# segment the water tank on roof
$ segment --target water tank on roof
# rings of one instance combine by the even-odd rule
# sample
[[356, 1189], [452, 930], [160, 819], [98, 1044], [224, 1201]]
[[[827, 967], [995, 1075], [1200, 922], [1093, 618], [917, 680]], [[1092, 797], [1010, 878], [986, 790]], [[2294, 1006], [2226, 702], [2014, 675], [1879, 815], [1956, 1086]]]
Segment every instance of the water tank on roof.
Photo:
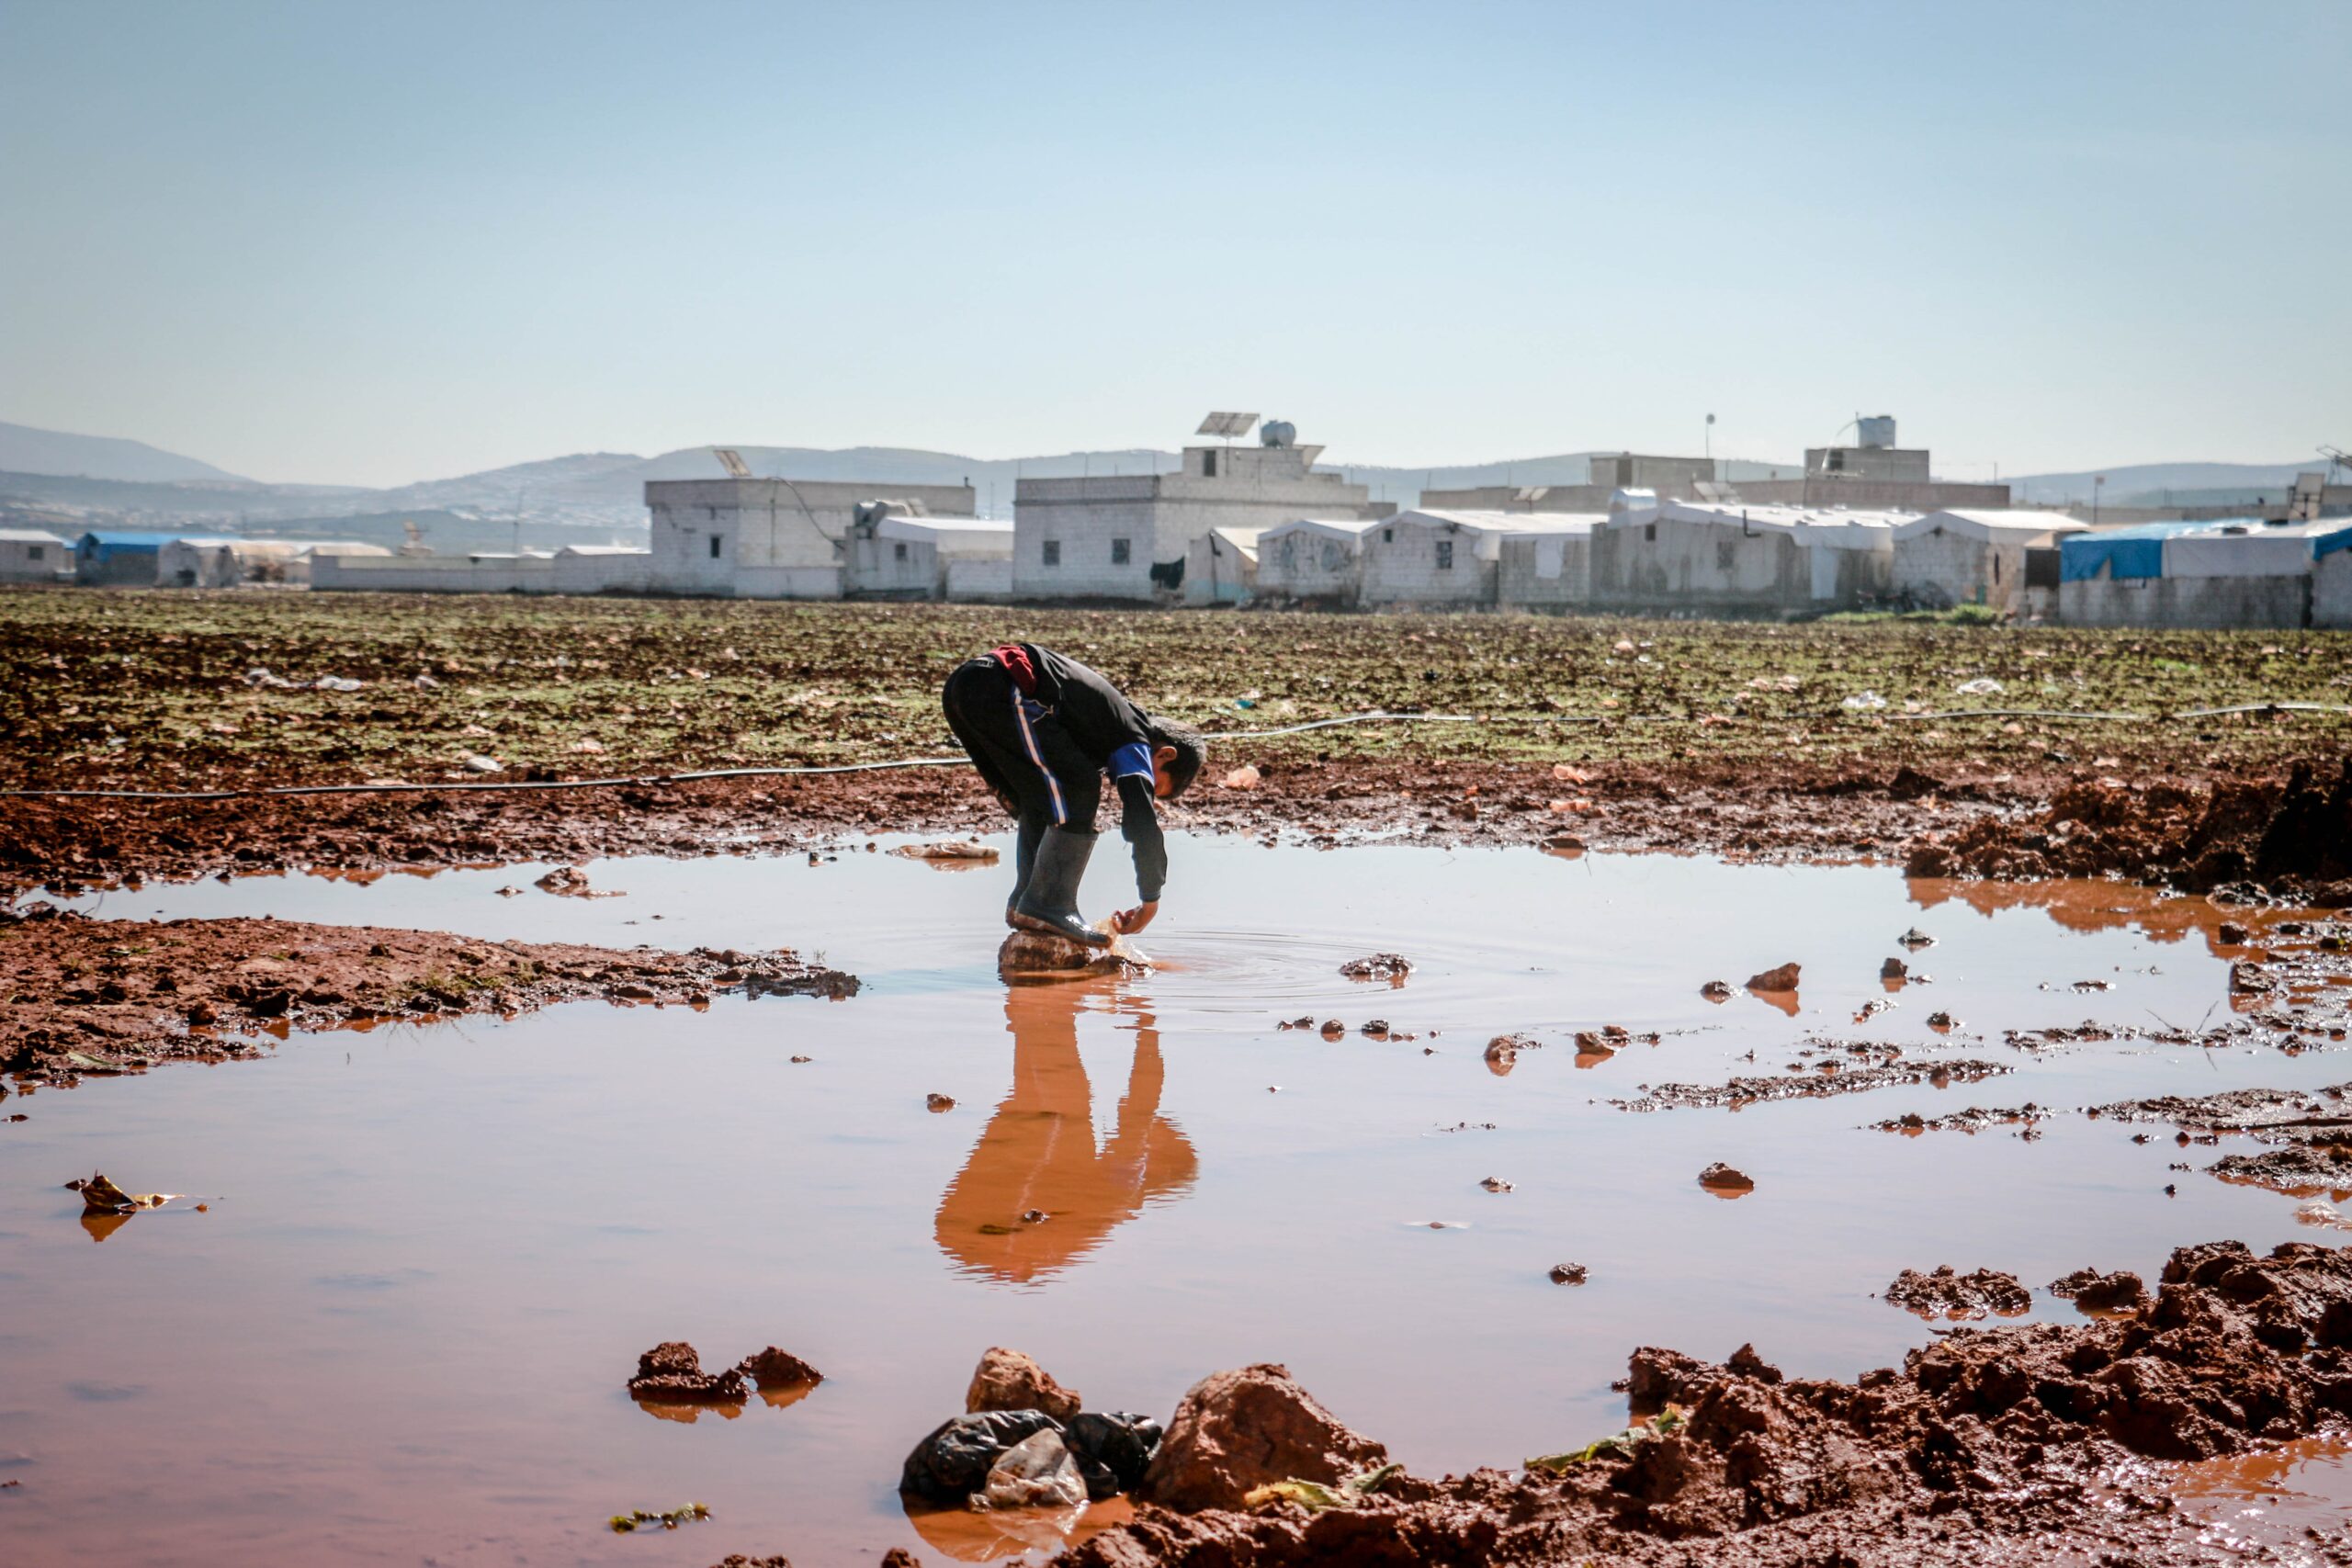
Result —
[[1857, 418], [1858, 444], [1864, 448], [1893, 448], [1896, 444], [1896, 421], [1891, 414]]
[[1295, 427], [1291, 422], [1270, 420], [1262, 423], [1260, 430], [1261, 446], [1271, 448], [1286, 448], [1295, 446]]

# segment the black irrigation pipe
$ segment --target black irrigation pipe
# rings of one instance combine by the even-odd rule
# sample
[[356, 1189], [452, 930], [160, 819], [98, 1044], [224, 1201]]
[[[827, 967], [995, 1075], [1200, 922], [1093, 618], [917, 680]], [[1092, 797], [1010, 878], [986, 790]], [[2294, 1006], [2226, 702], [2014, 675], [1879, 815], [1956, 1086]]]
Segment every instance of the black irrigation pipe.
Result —
[[[833, 775], [868, 772], [967, 765], [968, 758], [954, 756], [842, 764], [733, 768], [564, 781], [520, 781], [371, 784], [252, 787], [201, 791], [149, 791], [120, 789], [0, 789], [0, 798], [126, 799], [188, 802], [375, 794], [543, 792], [663, 785], [716, 779]], [[1271, 739], [1336, 727], [1374, 722], [1565, 725], [1602, 724], [1618, 717], [1627, 722], [1696, 723], [1696, 718], [1668, 715], [1487, 716], [1374, 711], [1265, 729], [1207, 733], [1216, 739]], [[2188, 710], [2168, 715], [2029, 709], [1980, 709], [1888, 715], [1901, 720], [1950, 720], [1995, 717], [2032, 717], [2104, 721], [2145, 721], [2158, 717], [2178, 720], [2250, 713], [2293, 712], [2352, 714], [2352, 706], [2291, 702]]]

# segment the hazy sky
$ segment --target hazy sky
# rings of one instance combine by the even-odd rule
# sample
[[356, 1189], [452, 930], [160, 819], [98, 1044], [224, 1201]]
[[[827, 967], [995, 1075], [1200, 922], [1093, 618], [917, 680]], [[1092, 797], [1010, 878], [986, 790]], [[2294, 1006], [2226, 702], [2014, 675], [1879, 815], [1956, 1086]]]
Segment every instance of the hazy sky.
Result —
[[1892, 412], [1953, 478], [2173, 458], [2291, 462], [2323, 441], [2352, 446], [2352, 4], [2245, 4], [1518, 5], [695, 4], [0, 0], [0, 420], [150, 441], [263, 479], [394, 483], [584, 449], [652, 451], [702, 442], [911, 446], [992, 455], [1180, 443], [1212, 406], [1285, 416], [1339, 459], [1421, 465], [1602, 447], [1695, 452], [1712, 410], [1718, 453], [1787, 459], [1861, 412]]

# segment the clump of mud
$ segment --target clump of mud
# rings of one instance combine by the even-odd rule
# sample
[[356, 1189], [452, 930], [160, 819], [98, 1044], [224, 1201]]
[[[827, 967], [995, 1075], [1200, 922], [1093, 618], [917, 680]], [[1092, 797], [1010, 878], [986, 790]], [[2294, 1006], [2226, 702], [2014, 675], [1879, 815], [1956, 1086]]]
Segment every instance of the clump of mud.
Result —
[[1886, 1302], [1924, 1317], [1942, 1317], [1955, 1321], [1984, 1317], [1989, 1314], [2013, 1316], [2031, 1309], [2031, 1294], [2013, 1274], [1983, 1269], [1962, 1275], [1947, 1264], [1926, 1273], [1906, 1269], [1883, 1292]]
[[1930, 1116], [1910, 1111], [1872, 1124], [1874, 1130], [1914, 1135], [1931, 1131], [1958, 1131], [1972, 1134], [1997, 1126], [2021, 1125], [2027, 1130], [2019, 1136], [2036, 1137], [2035, 1125], [2052, 1112], [2031, 1101], [2015, 1108], [1990, 1108], [1970, 1107], [1961, 1111]]
[[1412, 972], [1414, 964], [1403, 955], [1392, 953], [1381, 953], [1342, 963], [1339, 972], [1345, 977], [1362, 980], [1385, 980], [1400, 984]]
[[2076, 783], [2056, 791], [2045, 810], [2018, 818], [1977, 817], [1950, 834], [1928, 833], [1906, 846], [1906, 874], [1916, 877], [1976, 876], [2027, 879], [2124, 874], [2196, 892], [2256, 878], [2274, 890], [2300, 890], [2331, 904], [2344, 903], [2352, 874], [2352, 759], [2326, 770], [2312, 761], [2297, 761], [2285, 784], [2224, 781], [2205, 792], [2165, 781], [2138, 785], [2111, 777]]
[[0, 1070], [36, 1083], [72, 1084], [85, 1075], [132, 1073], [166, 1060], [233, 1060], [255, 1053], [254, 1035], [492, 1013], [508, 1016], [569, 999], [705, 1003], [720, 991], [851, 998], [860, 989], [856, 976], [805, 962], [789, 951], [758, 953], [707, 949], [678, 953], [479, 940], [449, 933], [246, 919], [155, 922], [99, 920], [40, 904], [0, 942]]
[[2075, 1270], [2049, 1284], [2052, 1295], [2073, 1301], [2079, 1309], [2088, 1313], [2121, 1311], [2143, 1306], [2148, 1298], [2143, 1280], [2136, 1273], [2125, 1269], [2105, 1274], [2087, 1267]]
[[1666, 1084], [1650, 1087], [1639, 1099], [1610, 1100], [1617, 1110], [1646, 1113], [1672, 1108], [1738, 1107], [1759, 1101], [1781, 1100], [1866, 1092], [1891, 1087], [1925, 1084], [1940, 1089], [1954, 1083], [1973, 1083], [2014, 1070], [2006, 1065], [1973, 1059], [1891, 1061], [1862, 1068], [1738, 1077], [1723, 1085]]
[[631, 1397], [643, 1403], [711, 1404], [745, 1403], [749, 1393], [742, 1370], [731, 1367], [714, 1373], [703, 1371], [695, 1348], [686, 1342], [664, 1342], [640, 1355], [636, 1373], [627, 1384]]
[[[1140, 1508], [1133, 1523], [1101, 1533], [1061, 1559], [1072, 1568], [1272, 1568], [1342, 1562], [1435, 1565], [1637, 1562], [1648, 1568], [2070, 1562], [2212, 1561], [2201, 1521], [2177, 1511], [2142, 1461], [2207, 1459], [2271, 1447], [2352, 1417], [2352, 1252], [2294, 1243], [2259, 1258], [2236, 1243], [2182, 1248], [2167, 1263], [2159, 1297], [2129, 1314], [2075, 1324], [1959, 1330], [1851, 1384], [1784, 1378], [1748, 1349], [1721, 1367], [1655, 1348], [1634, 1352], [1627, 1383], [1635, 1426], [1518, 1472], [1487, 1469], [1437, 1483], [1399, 1475], [1373, 1489], [1327, 1488], [1315, 1510], [1275, 1496], [1254, 1510]], [[2345, 1561], [2340, 1543], [2317, 1542], [2318, 1561]]]

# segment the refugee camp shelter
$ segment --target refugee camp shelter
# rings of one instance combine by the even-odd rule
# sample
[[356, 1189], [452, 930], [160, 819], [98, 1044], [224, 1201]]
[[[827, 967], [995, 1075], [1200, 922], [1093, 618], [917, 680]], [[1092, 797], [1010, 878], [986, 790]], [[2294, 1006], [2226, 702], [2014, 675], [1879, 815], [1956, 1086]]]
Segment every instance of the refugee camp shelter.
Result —
[[0, 582], [30, 582], [50, 583], [71, 580], [74, 565], [74, 548], [60, 536], [39, 529], [0, 529]]
[[971, 518], [977, 508], [972, 487], [731, 477], [709, 479], [646, 481], [644, 497], [650, 514], [650, 576], [662, 592], [750, 598], [842, 598], [848, 588], [852, 561], [851, 541], [858, 506], [884, 496], [905, 502], [919, 514]]
[[163, 547], [177, 536], [167, 533], [121, 530], [92, 530], [82, 535], [74, 546], [74, 575], [77, 581], [85, 586], [110, 585], [153, 586], [158, 581], [158, 561]]
[[1364, 541], [1374, 531], [1393, 525], [1393, 519], [1295, 518], [1269, 528], [1259, 536], [1258, 586], [1261, 596], [1340, 606], [1353, 606], [1360, 597]]
[[916, 502], [889, 499], [864, 503], [854, 510], [845, 591], [852, 597], [941, 600], [1003, 597], [1010, 590], [1013, 524], [966, 515], [934, 517]]
[[394, 553], [384, 546], [355, 541], [305, 541], [299, 544], [297, 555], [286, 564], [286, 581], [306, 587], [311, 583], [312, 564], [322, 558], [389, 558]]
[[2257, 518], [2146, 524], [2075, 535], [2061, 542], [2060, 620], [2070, 625], [2102, 626], [2133, 626], [2206, 628], [2297, 628], [2315, 624], [2316, 565], [2352, 546], [2352, 518], [2301, 524], [2268, 524]]
[[1182, 592], [1185, 603], [1197, 605], [1244, 603], [1254, 596], [1261, 578], [1261, 544], [1265, 531], [1255, 527], [1222, 525], [1208, 530], [1189, 543]]
[[2088, 530], [2086, 525], [2055, 512], [1954, 509], [1931, 513], [1898, 525], [1894, 532], [1893, 581], [1895, 591], [1934, 609], [1973, 603], [2008, 612], [2023, 604], [2029, 550], [2053, 548], [2058, 537]]
[[1417, 509], [1399, 513], [1363, 536], [1360, 604], [1495, 606], [1497, 601], [1503, 541], [1516, 536], [1568, 537], [1589, 533], [1591, 519], [1558, 514]]
[[1541, 532], [1517, 531], [1502, 537], [1498, 558], [1497, 600], [1498, 608], [1536, 611], [1561, 611], [1588, 604], [1590, 585], [1590, 550], [1592, 535], [1607, 519], [1605, 513], [1544, 515]]
[[1591, 535], [1590, 601], [1595, 606], [1654, 613], [1741, 616], [1779, 616], [1850, 606], [1888, 592], [1893, 580], [1893, 531], [1915, 514], [1796, 506], [1658, 501], [1645, 491], [1624, 491], [1613, 498], [1608, 518]]
[[[1300, 516], [1375, 517], [1390, 508], [1370, 501], [1369, 488], [1313, 467], [1323, 447], [1299, 445], [1288, 422], [1268, 421], [1260, 432], [1259, 445], [1187, 446], [1174, 472], [1069, 478], [1022, 478], [1016, 484], [1012, 596], [1023, 599], [1078, 597], [1175, 601], [1192, 567], [1192, 542], [1216, 528], [1261, 530]], [[1258, 423], [1254, 414], [1212, 415], [1203, 433], [1240, 434]]]
[[232, 588], [253, 583], [286, 583], [302, 547], [294, 541], [232, 538], [172, 538], [158, 551], [154, 581], [160, 586], [184, 588]]

